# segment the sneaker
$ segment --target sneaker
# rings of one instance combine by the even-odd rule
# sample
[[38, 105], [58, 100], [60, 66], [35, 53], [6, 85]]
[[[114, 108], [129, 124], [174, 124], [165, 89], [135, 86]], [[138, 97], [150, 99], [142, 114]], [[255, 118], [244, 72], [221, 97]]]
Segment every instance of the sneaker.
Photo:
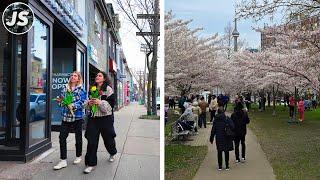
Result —
[[110, 162], [114, 162], [115, 160], [115, 155], [110, 155], [109, 159], [107, 160]]
[[222, 171], [222, 168], [219, 168], [218, 171]]
[[241, 159], [243, 163], [244, 162], [247, 160], [244, 158]]
[[61, 160], [55, 167], [54, 165], [54, 170], [59, 170], [63, 168], [67, 167], [67, 161], [65, 160]]
[[81, 161], [82, 160], [81, 157], [76, 157], [76, 158], [73, 163], [74, 164], [79, 164]]
[[91, 173], [94, 169], [94, 167], [92, 166], [87, 166], [84, 170], [83, 172], [86, 174], [87, 174]]
[[235, 162], [236, 164], [240, 163], [240, 160], [236, 160]]
[[229, 171], [231, 169], [228, 167], [226, 167], [226, 171]]

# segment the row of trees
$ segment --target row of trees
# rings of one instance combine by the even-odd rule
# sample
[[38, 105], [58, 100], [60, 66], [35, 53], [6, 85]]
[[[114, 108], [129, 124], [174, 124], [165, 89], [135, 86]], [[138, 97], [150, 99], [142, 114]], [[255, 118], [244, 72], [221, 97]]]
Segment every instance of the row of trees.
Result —
[[[236, 6], [238, 18], [252, 18], [256, 20], [261, 20], [268, 16], [272, 18], [276, 14], [280, 11], [285, 20], [281, 25], [265, 28], [257, 28], [256, 31], [266, 34], [266, 37], [274, 40], [272, 46], [264, 48], [261, 52], [254, 53], [241, 49], [237, 52], [232, 52], [229, 59], [230, 48], [224, 42], [229, 39], [226, 35], [220, 36], [216, 35], [207, 39], [201, 39], [196, 34], [199, 30], [191, 30], [187, 27], [190, 21], [175, 20], [171, 12], [166, 15], [165, 24], [165, 48], [166, 68], [165, 82], [167, 95], [173, 94], [178, 95], [181, 93], [197, 93], [201, 90], [206, 89], [212, 89], [216, 86], [222, 87], [228, 94], [235, 94], [243, 92], [273, 92], [274, 99], [279, 94], [290, 92], [293, 93], [296, 86], [302, 93], [309, 89], [319, 93], [320, 87], [320, 42], [319, 38], [320, 28], [304, 27], [296, 22], [298, 15], [307, 19], [312, 16], [319, 13], [320, 1], [308, 0], [304, 0], [300, 1], [296, 0], [279, 0], [275, 1], [267, 0], [243, 0]], [[209, 41], [212, 46], [207, 47], [205, 46]]]

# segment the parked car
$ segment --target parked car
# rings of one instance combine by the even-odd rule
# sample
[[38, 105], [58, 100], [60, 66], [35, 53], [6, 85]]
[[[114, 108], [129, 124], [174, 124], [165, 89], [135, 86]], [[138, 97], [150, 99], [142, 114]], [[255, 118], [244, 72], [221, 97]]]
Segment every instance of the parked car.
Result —
[[33, 93], [31, 94], [30, 95], [30, 119], [31, 123], [33, 121], [40, 120], [46, 117], [46, 94], [42, 93], [36, 94], [38, 93]]

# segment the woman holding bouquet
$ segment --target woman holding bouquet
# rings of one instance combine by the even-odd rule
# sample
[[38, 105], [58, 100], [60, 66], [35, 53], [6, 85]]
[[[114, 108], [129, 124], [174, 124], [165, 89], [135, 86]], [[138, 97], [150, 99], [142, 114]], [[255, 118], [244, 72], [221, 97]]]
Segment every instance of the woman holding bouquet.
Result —
[[96, 76], [94, 85], [90, 89], [89, 100], [85, 103], [87, 109], [90, 109], [90, 114], [87, 125], [85, 136], [88, 141], [87, 152], [85, 158], [85, 162], [86, 168], [84, 169], [84, 173], [90, 173], [94, 168], [97, 164], [97, 152], [99, 141], [99, 137], [101, 133], [106, 149], [110, 155], [109, 160], [111, 162], [114, 162], [114, 157], [117, 152], [115, 140], [116, 134], [114, 128], [114, 117], [113, 110], [115, 103], [115, 96], [113, 90], [110, 86], [109, 81], [107, 75], [103, 72], [99, 72]]
[[83, 106], [86, 99], [87, 95], [83, 87], [83, 83], [81, 74], [75, 71], [71, 75], [68, 84], [66, 84], [62, 91], [61, 95], [56, 100], [62, 108], [62, 118], [63, 116], [60, 132], [59, 138], [60, 148], [60, 156], [61, 160], [53, 169], [58, 170], [67, 167], [67, 145], [66, 140], [68, 135], [72, 128], [75, 130], [76, 148], [76, 158], [73, 163], [78, 165], [81, 161], [82, 151], [82, 134], [83, 112]]

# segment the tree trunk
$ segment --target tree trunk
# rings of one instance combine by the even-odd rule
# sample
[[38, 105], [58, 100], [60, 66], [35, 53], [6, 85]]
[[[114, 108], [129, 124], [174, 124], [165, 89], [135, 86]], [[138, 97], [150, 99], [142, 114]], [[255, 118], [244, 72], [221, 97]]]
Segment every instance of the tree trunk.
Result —
[[149, 71], [148, 75], [147, 90], [147, 115], [151, 115], [151, 90], [150, 85], [151, 87], [151, 82], [152, 76], [151, 78], [151, 74]]
[[273, 114], [271, 115], [275, 116], [276, 114], [276, 101], [275, 103], [276, 99], [275, 94], [274, 84], [273, 86]]
[[[155, 116], [157, 113], [157, 105], [156, 101], [157, 93], [157, 68], [158, 50], [158, 37], [157, 35], [153, 35], [153, 57], [151, 65], [152, 67], [152, 112]], [[156, 18], [154, 19], [153, 32], [160, 32], [160, 23], [159, 19]], [[154, 0], [154, 14], [158, 15], [160, 13], [159, 6], [159, 0]]]
[[271, 93], [269, 92], [267, 92], [267, 95], [268, 107], [272, 106], [271, 105], [271, 95], [270, 97]]

